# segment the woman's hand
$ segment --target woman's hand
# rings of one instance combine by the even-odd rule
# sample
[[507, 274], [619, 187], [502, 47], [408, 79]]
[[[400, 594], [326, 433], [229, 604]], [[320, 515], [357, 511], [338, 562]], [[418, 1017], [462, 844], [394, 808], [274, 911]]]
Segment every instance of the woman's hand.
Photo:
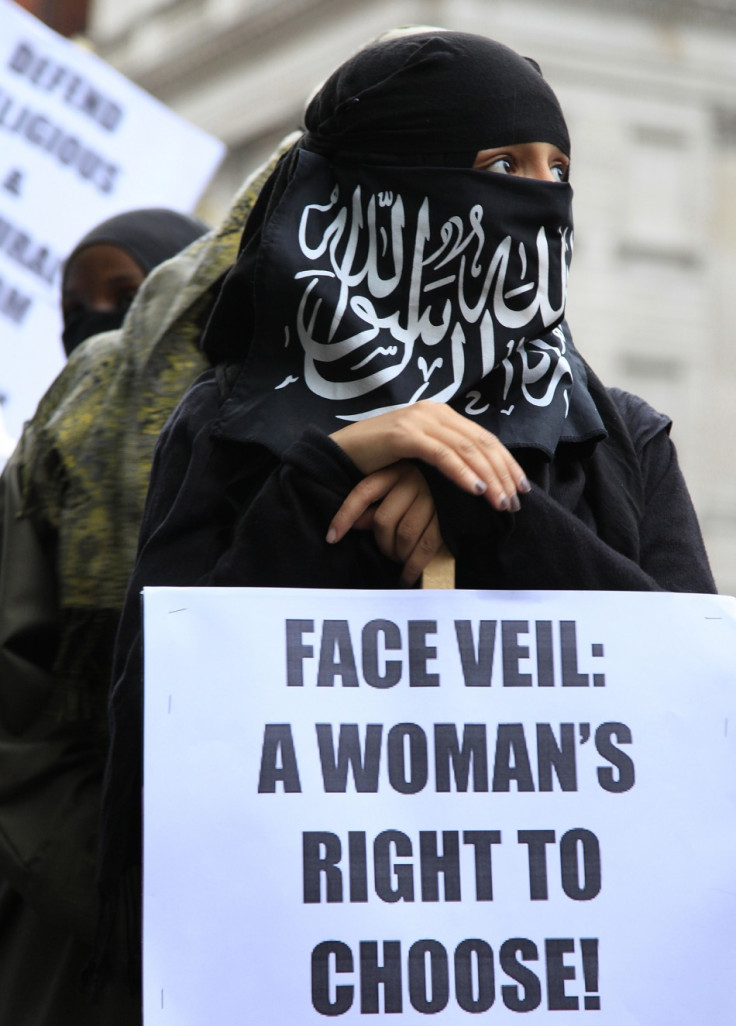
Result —
[[401, 583], [406, 586], [413, 586], [442, 543], [442, 539], [432, 497], [424, 476], [412, 463], [401, 461], [368, 475], [351, 491], [334, 517], [327, 532], [327, 542], [336, 543], [351, 529], [372, 529], [379, 550], [390, 559], [403, 564]]
[[517, 492], [528, 492], [530, 487], [522, 469], [506, 448], [493, 434], [444, 404], [424, 400], [402, 409], [354, 423], [333, 433], [331, 437], [367, 476], [404, 459], [419, 459], [437, 468], [459, 487], [468, 492], [486, 495], [487, 500], [499, 511], [516, 511], [520, 508]]

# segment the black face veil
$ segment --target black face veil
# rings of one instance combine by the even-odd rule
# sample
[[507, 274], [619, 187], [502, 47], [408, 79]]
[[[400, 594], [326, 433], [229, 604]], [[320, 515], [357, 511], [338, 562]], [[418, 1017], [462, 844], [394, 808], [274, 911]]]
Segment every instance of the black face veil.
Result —
[[[100, 244], [113, 245], [126, 252], [146, 275], [161, 263], [175, 255], [207, 231], [207, 226], [197, 218], [164, 208], [148, 208], [129, 211], [113, 216], [91, 229], [78, 243], [65, 261], [62, 283], [62, 294], [66, 285], [69, 270], [78, 254], [89, 247]], [[67, 357], [83, 341], [95, 334], [120, 327], [127, 311], [127, 305], [114, 311], [97, 311], [78, 306], [71, 315], [64, 314], [64, 328], [62, 339]]]
[[581, 442], [602, 437], [602, 425], [587, 390], [585, 369], [564, 321], [566, 282], [572, 247], [571, 189], [567, 184], [535, 181], [471, 170], [477, 150], [526, 142], [549, 142], [569, 154], [569, 139], [559, 104], [535, 65], [492, 40], [460, 33], [440, 32], [406, 36], [366, 48], [335, 72], [307, 107], [305, 136], [277, 170], [246, 233], [239, 262], [226, 280], [203, 343], [210, 357], [241, 360], [241, 370], [217, 428], [225, 436], [256, 442], [280, 454], [310, 422], [327, 431], [423, 399], [446, 402], [491, 430], [509, 447], [533, 447], [551, 457], [560, 441]]

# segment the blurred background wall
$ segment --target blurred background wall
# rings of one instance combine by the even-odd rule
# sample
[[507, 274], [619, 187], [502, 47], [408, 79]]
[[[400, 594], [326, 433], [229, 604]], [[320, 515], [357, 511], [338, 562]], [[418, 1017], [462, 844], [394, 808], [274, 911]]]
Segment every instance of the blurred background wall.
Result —
[[200, 206], [206, 219], [216, 220], [247, 173], [299, 122], [306, 95], [342, 60], [371, 37], [394, 25], [424, 23], [488, 34], [537, 59], [561, 99], [572, 134], [576, 240], [568, 315], [577, 345], [605, 381], [638, 393], [674, 419], [673, 435], [701, 521], [721, 592], [736, 593], [736, 470], [734, 416], [736, 404], [736, 0], [125, 0], [23, 0], [23, 5], [64, 34], [78, 34], [116, 68], [178, 112], [228, 144], [229, 155]]

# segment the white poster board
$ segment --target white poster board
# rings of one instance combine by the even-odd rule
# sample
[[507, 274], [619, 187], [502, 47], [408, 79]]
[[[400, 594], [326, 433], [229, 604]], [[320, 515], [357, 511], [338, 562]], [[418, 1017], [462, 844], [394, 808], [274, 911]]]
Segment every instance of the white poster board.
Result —
[[307, 1026], [325, 1021], [462, 1024], [485, 1012], [498, 1023], [543, 1021], [565, 1026], [589, 1019], [600, 1026], [732, 1026], [736, 1019], [736, 599], [704, 596], [604, 593], [339, 592], [230, 589], [146, 589], [145, 606], [144, 1010], [146, 1026], [262, 1023], [271, 1026]]
[[224, 144], [188, 123], [93, 54], [54, 32], [10, 0], [0, 0], [0, 392], [5, 395], [4, 418], [8, 431], [15, 437], [63, 363], [59, 307], [62, 262], [79, 239], [98, 222], [125, 210], [159, 205], [184, 212], [192, 211], [224, 154]]

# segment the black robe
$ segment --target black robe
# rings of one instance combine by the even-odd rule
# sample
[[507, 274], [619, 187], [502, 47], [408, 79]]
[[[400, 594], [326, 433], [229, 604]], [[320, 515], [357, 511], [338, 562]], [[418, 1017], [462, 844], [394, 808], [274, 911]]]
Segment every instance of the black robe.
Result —
[[[144, 586], [209, 586], [391, 588], [398, 586], [401, 567], [379, 553], [370, 532], [352, 530], [339, 544], [324, 541], [331, 518], [363, 475], [331, 438], [308, 426], [279, 461], [264, 449], [221, 436], [214, 430], [227, 384], [227, 368], [205, 371], [185, 396], [159, 439], [141, 534], [139, 555], [129, 587], [117, 642], [111, 709], [112, 745], [105, 788], [101, 882], [109, 918], [117, 895], [128, 894], [128, 913], [137, 913], [140, 900], [140, 801], [142, 777], [142, 664], [140, 592]], [[631, 393], [605, 389], [590, 371], [589, 386], [609, 435], [586, 457], [578, 447], [560, 448], [551, 464], [529, 452], [515, 453], [533, 484], [518, 513], [498, 513], [481, 497], [465, 494], [435, 471], [423, 465], [437, 507], [443, 538], [455, 557], [458, 588], [716, 592], [698, 524], [669, 434], [670, 421]]]

